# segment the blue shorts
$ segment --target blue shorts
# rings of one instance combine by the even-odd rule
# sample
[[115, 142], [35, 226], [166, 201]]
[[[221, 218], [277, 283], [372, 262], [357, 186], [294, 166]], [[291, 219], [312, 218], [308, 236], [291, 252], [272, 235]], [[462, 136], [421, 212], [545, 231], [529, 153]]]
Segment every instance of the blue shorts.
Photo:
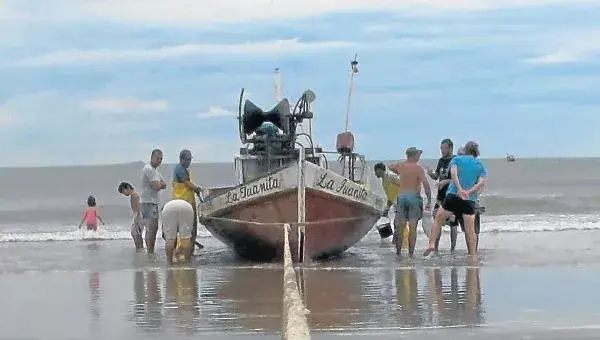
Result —
[[398, 195], [396, 205], [396, 217], [403, 221], [416, 220], [420, 220], [423, 216], [423, 201], [420, 193], [407, 192], [409, 193], [402, 193]]
[[140, 207], [142, 218], [145, 219], [158, 220], [159, 218], [159, 212], [158, 205], [153, 203], [140, 203]]

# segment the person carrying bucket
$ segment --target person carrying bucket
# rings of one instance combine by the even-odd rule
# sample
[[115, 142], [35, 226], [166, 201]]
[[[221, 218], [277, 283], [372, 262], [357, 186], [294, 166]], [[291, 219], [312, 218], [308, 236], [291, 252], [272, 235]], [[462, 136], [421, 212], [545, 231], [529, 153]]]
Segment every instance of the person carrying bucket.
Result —
[[[401, 188], [400, 185], [400, 177], [395, 173], [386, 168], [385, 164], [381, 163], [375, 164], [374, 168], [375, 176], [382, 179], [382, 185], [387, 198], [387, 207], [381, 215], [389, 221], [389, 210], [395, 203]], [[378, 226], [378, 231], [382, 239], [386, 238], [394, 234], [389, 222]], [[408, 245], [408, 232], [405, 231], [403, 243]], [[392, 241], [395, 245], [395, 240], [393, 237]], [[407, 223], [405, 228], [409, 228]]]

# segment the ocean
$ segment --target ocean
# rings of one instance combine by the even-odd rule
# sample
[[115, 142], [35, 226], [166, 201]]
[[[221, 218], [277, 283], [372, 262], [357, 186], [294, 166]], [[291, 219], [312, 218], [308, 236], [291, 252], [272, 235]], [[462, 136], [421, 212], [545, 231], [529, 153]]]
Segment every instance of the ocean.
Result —
[[[299, 269], [313, 337], [321, 340], [335, 337], [396, 339], [441, 336], [494, 339], [554, 338], [593, 339], [600, 331], [600, 296], [595, 292], [600, 279], [600, 193], [596, 188], [600, 187], [600, 159], [519, 159], [511, 164], [501, 159], [484, 160], [490, 176], [482, 200], [487, 209], [482, 221], [479, 263], [468, 266], [463, 236], [460, 232], [456, 255], [450, 255], [447, 232], [442, 237], [440, 256], [426, 259], [419, 255], [425, 246], [425, 235], [419, 232], [416, 259], [396, 259], [390, 239], [381, 240], [375, 229], [339, 259], [302, 265]], [[278, 338], [281, 324], [281, 265], [249, 263], [237, 258], [202, 227], [198, 233], [205, 247], [187, 268], [168, 268], [164, 260], [164, 243], [158, 239], [156, 255], [135, 254], [128, 230], [131, 218], [128, 199], [117, 193], [119, 181], [128, 181], [138, 187], [143, 162], [115, 165], [70, 167], [0, 168], [0, 301], [0, 339], [125, 339], [169, 337], [187, 339], [201, 334], [217, 339], [241, 338]], [[235, 182], [234, 164], [192, 164], [195, 182], [207, 187], [229, 185]], [[77, 226], [89, 194], [96, 196], [102, 218], [107, 222], [91, 240]], [[372, 161], [368, 167], [368, 183], [383, 196], [379, 183], [372, 173]], [[160, 171], [170, 181], [173, 165], [162, 165]], [[422, 160], [424, 164], [434, 168], [436, 160]]]

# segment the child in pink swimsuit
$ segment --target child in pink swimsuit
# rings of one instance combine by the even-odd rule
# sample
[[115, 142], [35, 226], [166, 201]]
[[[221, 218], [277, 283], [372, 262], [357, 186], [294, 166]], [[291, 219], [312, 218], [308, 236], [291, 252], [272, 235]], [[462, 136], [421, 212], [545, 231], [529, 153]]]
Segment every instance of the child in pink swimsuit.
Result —
[[105, 224], [98, 213], [96, 207], [96, 201], [94, 196], [90, 195], [87, 200], [88, 207], [84, 211], [82, 219], [79, 225], [80, 229], [84, 222], [86, 222], [87, 230], [91, 230], [95, 231], [97, 230], [98, 220], [104, 225]]

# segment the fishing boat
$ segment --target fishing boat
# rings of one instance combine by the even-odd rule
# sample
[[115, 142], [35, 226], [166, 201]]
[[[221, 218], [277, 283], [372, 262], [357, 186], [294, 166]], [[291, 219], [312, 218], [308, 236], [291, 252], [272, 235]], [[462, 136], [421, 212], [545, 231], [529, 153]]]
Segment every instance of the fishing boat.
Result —
[[[232, 187], [213, 188], [199, 205], [200, 221], [212, 235], [230, 247], [240, 256], [248, 260], [263, 261], [281, 261], [284, 248], [284, 224], [290, 225], [290, 246], [293, 261], [320, 260], [339, 255], [362, 239], [372, 228], [381, 215], [386, 201], [371, 190], [366, 179], [366, 161], [364, 156], [354, 152], [354, 137], [348, 129], [348, 119], [346, 119], [346, 130], [337, 136], [336, 150], [329, 152], [313, 145], [312, 132], [300, 132], [299, 125], [308, 121], [311, 128], [313, 116], [311, 105], [316, 99], [315, 93], [309, 89], [302, 94], [292, 109], [287, 98], [282, 98], [272, 110], [265, 112], [245, 97], [242, 88], [238, 106], [239, 134], [243, 146], [234, 158], [238, 184]], [[349, 102], [351, 96], [357, 61], [351, 63]], [[337, 171], [327, 159], [332, 155], [338, 159]], [[280, 84], [276, 89], [276, 97], [281, 95]], [[276, 80], [280, 73], [276, 69]]]
[[507, 162], [515, 162], [516, 160], [515, 156], [511, 154], [507, 154], [506, 157]]

